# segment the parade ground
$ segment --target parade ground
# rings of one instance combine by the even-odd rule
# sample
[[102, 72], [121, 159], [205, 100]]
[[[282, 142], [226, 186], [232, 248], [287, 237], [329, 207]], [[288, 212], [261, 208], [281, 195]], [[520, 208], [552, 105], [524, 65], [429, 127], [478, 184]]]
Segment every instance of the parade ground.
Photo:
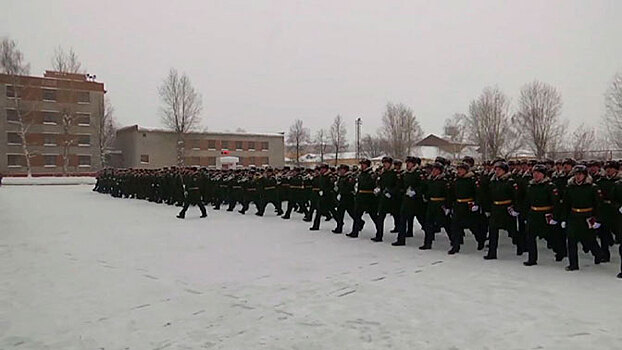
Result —
[[[384, 243], [372, 243], [369, 238], [373, 235], [370, 219], [358, 240], [331, 233], [334, 222], [322, 222], [321, 231], [311, 232], [299, 213], [287, 221], [275, 216], [271, 206], [264, 217], [256, 217], [254, 207], [245, 215], [208, 208], [209, 217], [200, 220], [198, 208], [190, 208], [185, 221], [175, 218], [180, 208], [133, 199], [119, 199], [93, 192], [91, 185], [0, 186], [0, 349], [451, 349], [620, 349], [622, 342], [622, 280], [616, 279], [620, 262], [616, 252], [611, 263], [594, 265], [591, 256], [580, 253], [580, 271], [565, 272], [566, 261], [557, 264], [541, 240], [539, 266], [526, 267], [521, 264], [527, 257], [517, 257], [507, 235], [503, 232], [498, 261], [484, 261], [470, 234], [460, 254], [448, 257], [449, 242], [444, 234], [438, 234], [432, 251], [418, 251], [423, 238], [419, 226], [406, 247], [391, 247], [395, 235], [387, 232]], [[387, 219], [386, 230], [391, 230], [392, 220]]]

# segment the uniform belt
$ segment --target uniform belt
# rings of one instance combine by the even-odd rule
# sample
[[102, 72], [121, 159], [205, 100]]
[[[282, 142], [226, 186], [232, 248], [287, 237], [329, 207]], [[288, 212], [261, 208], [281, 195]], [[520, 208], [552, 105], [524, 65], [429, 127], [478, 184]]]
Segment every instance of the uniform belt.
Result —
[[359, 190], [358, 193], [369, 194], [371, 194], [375, 191], [371, 190]]
[[492, 202], [496, 205], [503, 205], [512, 204], [512, 200], [504, 200], [502, 201], [494, 201]]
[[610, 200], [603, 200], [603, 203], [607, 204], [611, 204], [613, 202]]
[[475, 200], [472, 198], [465, 198], [461, 199], [457, 199], [456, 201], [459, 203], [465, 203], [472, 202]]
[[304, 189], [304, 186], [289, 186], [290, 188], [299, 189]]
[[273, 186], [269, 187], [265, 187], [264, 190], [272, 190], [276, 188]]
[[256, 188], [247, 188], [248, 191], [256, 191]]
[[320, 188], [312, 188], [313, 191], [320, 191]]
[[242, 186], [233, 186], [233, 188], [237, 189], [242, 188]]
[[585, 213], [593, 211], [593, 208], [571, 208], [572, 212], [579, 213]]
[[229, 186], [226, 185], [220, 185], [220, 187], [225, 188]]
[[540, 212], [549, 211], [553, 210], [553, 206], [531, 206], [531, 210], [533, 211]]
[[436, 202], [445, 201], [446, 199], [446, 197], [431, 197], [430, 199], [431, 201]]
[[197, 190], [200, 188], [196, 187], [191, 187], [187, 189], [191, 190]]
[[290, 187], [290, 185], [288, 184], [281, 184], [281, 186], [286, 187]]

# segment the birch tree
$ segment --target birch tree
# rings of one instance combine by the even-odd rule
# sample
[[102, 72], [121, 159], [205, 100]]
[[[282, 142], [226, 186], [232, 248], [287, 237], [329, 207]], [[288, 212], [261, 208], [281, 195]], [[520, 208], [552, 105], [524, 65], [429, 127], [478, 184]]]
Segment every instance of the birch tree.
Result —
[[75, 51], [71, 47], [67, 52], [59, 45], [55, 50], [54, 54], [51, 61], [53, 70], [64, 73], [83, 73], [82, 63], [80, 61], [78, 56]]
[[335, 156], [334, 160], [336, 165], [338, 165], [339, 155], [347, 150], [348, 145], [347, 140], [347, 130], [344, 123], [343, 118], [339, 115], [337, 115], [334, 120], [331, 126], [330, 131], [330, 139], [333, 150]]
[[316, 152], [319, 153], [320, 157], [320, 162], [324, 162], [324, 158], [326, 153], [329, 145], [329, 140], [328, 133], [325, 129], [321, 129], [316, 132], [314, 140], [314, 144]]
[[618, 149], [622, 149], [622, 73], [617, 73], [614, 77], [605, 95], [605, 109], [604, 122], [609, 141]]
[[298, 167], [300, 164], [300, 153], [304, 146], [310, 143], [310, 136], [309, 129], [304, 127], [302, 120], [298, 119], [291, 126], [287, 135], [287, 143], [293, 146], [295, 150], [296, 156], [296, 163]]
[[557, 89], [550, 85], [538, 81], [534, 81], [522, 87], [518, 103], [518, 112], [512, 117], [513, 122], [519, 126], [523, 133], [525, 143], [531, 148], [537, 158], [543, 158], [547, 152], [556, 149], [565, 133], [566, 125], [560, 118], [562, 103], [561, 95]]
[[9, 76], [12, 83], [11, 87], [13, 98], [9, 98], [8, 105], [12, 106], [15, 111], [18, 130], [17, 133], [21, 140], [21, 146], [28, 177], [32, 176], [31, 160], [35, 155], [30, 149], [27, 136], [30, 128], [34, 122], [35, 105], [28, 106], [22, 103], [22, 99], [33, 91], [22, 85], [21, 77], [29, 74], [30, 65], [25, 62], [24, 55], [17, 47], [17, 42], [4, 37], [0, 43], [0, 71]]
[[161, 101], [161, 105], [160, 110], [162, 123], [169, 129], [175, 133], [176, 137], [177, 162], [179, 166], [184, 166], [184, 146], [186, 135], [200, 126], [200, 115], [202, 111], [202, 97], [193, 87], [189, 77], [184, 72], [180, 75], [176, 69], [171, 68], [167, 76], [162, 82], [158, 90]]

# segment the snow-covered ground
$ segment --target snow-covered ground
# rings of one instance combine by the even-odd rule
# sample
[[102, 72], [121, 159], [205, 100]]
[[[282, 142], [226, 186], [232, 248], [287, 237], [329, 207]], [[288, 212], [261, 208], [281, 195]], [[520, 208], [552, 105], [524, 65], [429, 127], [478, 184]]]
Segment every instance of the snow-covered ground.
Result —
[[208, 219], [198, 219], [198, 210], [192, 207], [186, 220], [175, 219], [178, 208], [129, 199], [116, 199], [90, 191], [91, 186], [9, 186], [0, 189], [0, 349], [439, 349], [620, 349], [622, 345], [622, 281], [615, 278], [619, 263], [617, 255], [613, 263], [594, 266], [589, 256], [581, 255], [581, 272], [567, 273], [544, 249], [537, 267], [525, 268], [504, 236], [499, 261], [483, 261], [471, 237], [460, 255], [447, 256], [448, 240], [440, 235], [432, 251], [420, 252], [421, 233], [406, 247], [391, 247], [392, 234], [382, 243], [372, 243], [369, 223], [359, 240], [329, 233], [334, 225], [323, 222], [321, 231], [313, 232], [297, 217], [289, 222], [275, 217], [270, 208], [266, 218], [211, 210]]
[[95, 184], [97, 180], [93, 177], [81, 176], [75, 176], [73, 177], [4, 177], [2, 180], [2, 185], [86, 185]]

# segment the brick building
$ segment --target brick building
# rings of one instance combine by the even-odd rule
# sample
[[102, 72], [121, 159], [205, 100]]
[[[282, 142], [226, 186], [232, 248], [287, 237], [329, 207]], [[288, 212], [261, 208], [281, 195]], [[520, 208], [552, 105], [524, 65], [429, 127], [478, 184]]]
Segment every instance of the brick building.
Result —
[[[280, 133], [235, 133], [206, 131], [208, 132], [194, 132], [187, 135], [184, 144], [184, 161], [186, 166], [194, 166], [220, 168], [236, 165], [258, 167], [268, 165], [274, 167], [284, 167], [284, 135]], [[146, 128], [136, 125], [120, 128], [116, 133], [115, 149], [120, 151], [121, 160], [113, 160], [113, 164], [127, 168], [157, 168], [177, 165], [177, 136], [172, 132], [167, 130]]]
[[27, 171], [24, 142], [30, 156], [31, 171], [33, 175], [56, 175], [64, 173], [72, 174], [94, 172], [101, 167], [99, 147], [99, 123], [103, 113], [105, 92], [103, 83], [92, 81], [83, 74], [74, 74], [46, 71], [43, 77], [0, 75], [0, 173], [7, 175], [26, 175]]

